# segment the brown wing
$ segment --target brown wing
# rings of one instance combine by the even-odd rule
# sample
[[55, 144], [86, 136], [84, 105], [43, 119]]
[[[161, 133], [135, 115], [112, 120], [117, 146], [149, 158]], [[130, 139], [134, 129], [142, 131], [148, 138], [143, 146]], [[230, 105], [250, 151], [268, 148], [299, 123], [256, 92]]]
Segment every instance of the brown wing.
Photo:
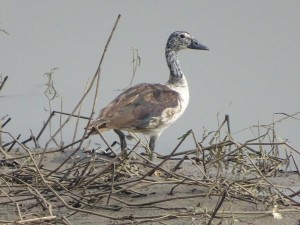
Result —
[[97, 126], [100, 130], [115, 129], [141, 130], [149, 128], [155, 128], [158, 124], [152, 122], [161, 116], [164, 110], [176, 108], [179, 103], [179, 93], [162, 84], [147, 84], [143, 83], [132, 87], [128, 89], [115, 98], [107, 107], [103, 108], [98, 118], [91, 124], [90, 128]]

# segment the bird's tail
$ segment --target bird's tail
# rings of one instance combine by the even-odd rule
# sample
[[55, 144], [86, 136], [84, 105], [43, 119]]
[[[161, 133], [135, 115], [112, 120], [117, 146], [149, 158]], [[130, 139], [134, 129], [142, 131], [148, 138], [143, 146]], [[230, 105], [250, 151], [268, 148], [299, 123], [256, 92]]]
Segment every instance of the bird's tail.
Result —
[[87, 130], [88, 136], [93, 135], [95, 135], [103, 132], [108, 130], [110, 129], [106, 127], [106, 123], [99, 124], [95, 123], [97, 121], [93, 122], [85, 128]]

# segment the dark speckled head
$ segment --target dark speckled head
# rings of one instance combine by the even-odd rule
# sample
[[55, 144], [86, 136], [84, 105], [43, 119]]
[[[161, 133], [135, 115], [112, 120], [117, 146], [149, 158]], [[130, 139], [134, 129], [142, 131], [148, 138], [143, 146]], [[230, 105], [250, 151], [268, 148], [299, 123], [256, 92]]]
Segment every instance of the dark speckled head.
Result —
[[182, 31], [174, 31], [170, 36], [167, 42], [165, 51], [166, 59], [168, 66], [169, 67], [171, 76], [169, 80], [169, 83], [173, 83], [180, 82], [184, 74], [183, 73], [179, 64], [179, 62], [177, 58], [177, 53], [179, 50], [186, 49], [188, 49], [208, 50], [208, 47], [207, 47], [203, 45], [197, 40], [191, 36], [188, 32]]
[[174, 31], [170, 36], [167, 42], [166, 49], [175, 51], [179, 51], [179, 50], [188, 48], [193, 49], [204, 50], [208, 50], [208, 47], [207, 47], [203, 45], [197, 40], [191, 36], [188, 32], [182, 31]]

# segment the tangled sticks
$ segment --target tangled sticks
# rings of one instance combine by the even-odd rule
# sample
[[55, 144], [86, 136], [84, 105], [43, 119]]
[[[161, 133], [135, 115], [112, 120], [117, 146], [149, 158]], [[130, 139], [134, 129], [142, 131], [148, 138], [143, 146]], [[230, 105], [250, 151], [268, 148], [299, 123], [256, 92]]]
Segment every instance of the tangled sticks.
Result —
[[[121, 153], [113, 157], [93, 152], [90, 156], [72, 157], [73, 153], [77, 149], [34, 150], [28, 148], [8, 133], [1, 131], [14, 139], [19, 147], [19, 153], [10, 152], [9, 157], [1, 161], [2, 168], [0, 189], [1, 193], [0, 209], [5, 209], [0, 212], [0, 222], [21, 224], [40, 223], [72, 224], [80, 219], [88, 221], [101, 221], [106, 224], [121, 220], [123, 224], [166, 221], [171, 221], [175, 218], [183, 223], [189, 221], [195, 221], [211, 224], [212, 220], [230, 220], [234, 218], [255, 217], [262, 215], [269, 215], [273, 216], [299, 211], [299, 192], [293, 191], [291, 187], [282, 185], [282, 173], [289, 174], [290, 179], [299, 179], [299, 170], [293, 162], [293, 155], [300, 154], [288, 144], [284, 142], [270, 142], [264, 140], [276, 140], [274, 130], [268, 128], [264, 134], [243, 143], [239, 143], [229, 134], [222, 136], [222, 127], [216, 131], [210, 133], [199, 141], [195, 141], [196, 149], [178, 152], [181, 144], [189, 138], [196, 140], [194, 133], [190, 131], [185, 134], [170, 155], [158, 156], [159, 163], [155, 165], [136, 151], [142, 145], [138, 140], [130, 152], [128, 158], [123, 158]], [[282, 168], [296, 168], [295, 172], [287, 171], [282, 171]], [[45, 158], [39, 168], [38, 162], [43, 154]], [[279, 157], [279, 153], [285, 151], [286, 158]], [[205, 140], [210, 139], [212, 143], [204, 146]], [[82, 213], [90, 216], [81, 218]]]

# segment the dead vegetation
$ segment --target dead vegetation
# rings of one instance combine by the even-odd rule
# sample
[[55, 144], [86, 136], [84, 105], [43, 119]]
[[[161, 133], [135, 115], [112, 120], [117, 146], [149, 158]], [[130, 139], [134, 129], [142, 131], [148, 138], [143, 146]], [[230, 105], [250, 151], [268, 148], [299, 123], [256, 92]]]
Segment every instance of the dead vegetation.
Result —
[[[191, 129], [181, 137], [178, 144], [169, 155], [157, 155], [157, 164], [147, 160], [147, 156], [138, 153], [140, 148], [145, 148], [139, 138], [128, 152], [128, 157], [124, 158], [119, 151], [118, 143], [109, 143], [101, 136], [107, 147], [104, 151], [91, 150], [88, 154], [82, 154], [83, 144], [87, 136], [85, 132], [80, 138], [67, 145], [57, 143], [56, 138], [71, 119], [90, 121], [94, 111], [94, 105], [90, 117], [80, 116], [80, 107], [85, 98], [90, 92], [92, 85], [96, 86], [95, 99], [97, 95], [101, 66], [111, 38], [118, 22], [119, 16], [106, 45], [96, 73], [72, 112], [68, 114], [51, 110], [49, 118], [39, 133], [23, 141], [4, 130], [9, 120], [4, 117], [0, 130], [0, 149], [1, 153], [0, 168], [0, 224], [84, 224], [82, 217], [94, 218], [95, 224], [209, 224], [233, 224], [253, 218], [264, 217], [279, 219], [289, 213], [300, 212], [299, 170], [295, 158], [299, 158], [300, 152], [284, 140], [280, 139], [276, 132], [276, 125], [285, 120], [299, 119], [300, 112], [290, 115], [275, 115], [280, 118], [270, 124], [255, 126], [249, 128], [253, 133], [253, 139], [243, 142], [238, 141], [230, 130], [229, 115], [225, 118], [216, 131], [205, 132], [200, 139]], [[60, 122], [60, 128], [53, 133], [44, 147], [40, 147], [39, 138], [57, 114], [67, 115], [67, 119]], [[195, 145], [194, 150], [178, 151], [184, 141], [192, 141]], [[55, 149], [48, 146], [53, 142], [58, 144]], [[293, 189], [293, 184], [298, 190]], [[28, 147], [30, 144], [36, 147]]]

